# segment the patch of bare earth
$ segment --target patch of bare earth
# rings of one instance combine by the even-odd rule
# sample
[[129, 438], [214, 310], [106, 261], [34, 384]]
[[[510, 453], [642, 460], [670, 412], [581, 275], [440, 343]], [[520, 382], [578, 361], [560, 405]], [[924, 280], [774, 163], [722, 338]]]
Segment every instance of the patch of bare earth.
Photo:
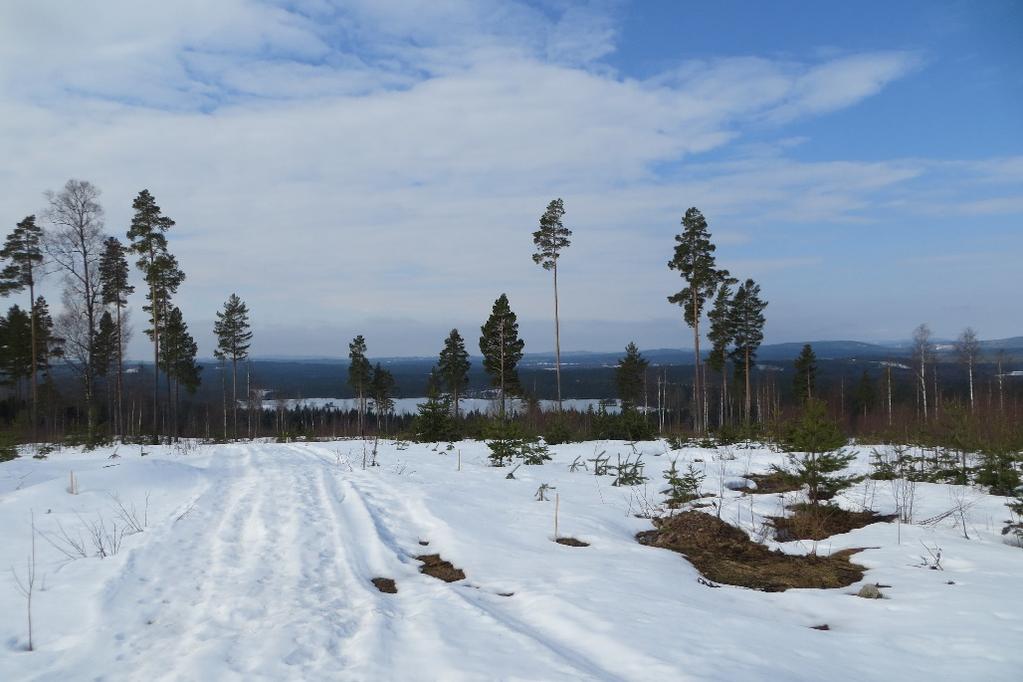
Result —
[[784, 517], [770, 517], [771, 523], [775, 530], [775, 539], [781, 542], [796, 540], [821, 540], [878, 522], [889, 522], [895, 519], [895, 515], [881, 515], [872, 511], [864, 511], [858, 512], [846, 510], [830, 504], [812, 505], [804, 502], [787, 507], [791, 514]]
[[441, 558], [439, 554], [432, 554], [428, 555], [420, 555], [416, 557], [423, 564], [420, 568], [420, 572], [425, 574], [447, 582], [453, 582], [465, 579], [466, 575], [461, 569], [455, 567], [449, 562]]
[[701, 512], [688, 511], [666, 518], [654, 519], [655, 530], [638, 533], [637, 540], [643, 544], [668, 549], [683, 554], [704, 576], [712, 581], [772, 592], [796, 588], [835, 588], [848, 586], [861, 580], [865, 569], [849, 560], [850, 556], [858, 550], [852, 549], [834, 553], [829, 556], [796, 556], [770, 550], [765, 546], [751, 540], [745, 532], [711, 515]]
[[765, 474], [751, 474], [745, 477], [751, 480], [756, 484], [756, 488], [748, 491], [759, 494], [772, 494], [799, 491], [801, 489], [801, 485], [799, 481], [795, 476], [783, 471], [773, 471]]
[[572, 537], [559, 537], [554, 541], [560, 544], [572, 547], [588, 547], [589, 543], [580, 540]]
[[391, 594], [397, 593], [397, 587], [395, 582], [392, 578], [376, 577], [371, 580], [372, 584], [381, 592]]

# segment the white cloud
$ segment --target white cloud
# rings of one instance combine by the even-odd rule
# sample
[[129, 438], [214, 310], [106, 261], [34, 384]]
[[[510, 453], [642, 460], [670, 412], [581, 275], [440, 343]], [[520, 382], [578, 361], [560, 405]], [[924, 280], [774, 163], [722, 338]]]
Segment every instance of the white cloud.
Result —
[[[648, 81], [620, 76], [596, 61], [614, 48], [615, 26], [600, 9], [569, 4], [544, 12], [525, 4], [489, 2], [292, 2], [290, 12], [269, 3], [213, 2], [20, 3], [4, 5], [0, 33], [0, 150], [11, 162], [0, 169], [0, 215], [11, 224], [41, 206], [40, 193], [73, 177], [89, 178], [103, 189], [110, 233], [124, 235], [134, 194], [146, 186], [178, 224], [171, 234], [172, 247], [189, 276], [179, 295], [185, 315], [204, 325], [232, 290], [248, 300], [257, 326], [256, 352], [339, 353], [345, 336], [370, 328], [381, 315], [420, 322], [424, 331], [480, 322], [497, 293], [506, 289], [523, 320], [546, 319], [549, 307], [548, 276], [530, 262], [530, 233], [551, 195], [564, 196], [576, 240], [565, 262], [565, 304], [580, 320], [665, 318], [664, 296], [678, 281], [664, 266], [682, 210], [695, 203], [705, 210], [721, 243], [749, 250], [774, 237], [771, 225], [794, 224], [807, 233], [820, 223], [869, 222], [872, 203], [902, 197], [935, 168], [919, 161], [800, 163], [776, 155], [710, 164], [698, 156], [740, 140], [744, 126], [816, 114], [853, 104], [914, 67], [915, 57], [904, 53], [853, 55], [809, 64], [750, 58], [690, 62]], [[423, 352], [437, 344], [412, 332], [392, 341], [391, 352]], [[288, 329], [308, 329], [297, 348], [279, 346]], [[764, 261], [792, 265], [809, 257], [760, 255]], [[605, 345], [589, 338], [566, 339], [569, 348]], [[276, 329], [268, 345], [259, 345], [259, 324]], [[657, 166], [682, 162], [681, 170], [662, 175]], [[204, 352], [210, 351], [208, 334], [198, 329]], [[782, 130], [780, 147], [794, 138]]]

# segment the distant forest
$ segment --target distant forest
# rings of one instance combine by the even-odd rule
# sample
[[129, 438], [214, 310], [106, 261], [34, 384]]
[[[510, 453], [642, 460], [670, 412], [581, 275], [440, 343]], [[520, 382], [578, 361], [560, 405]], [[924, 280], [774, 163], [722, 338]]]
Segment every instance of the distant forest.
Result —
[[[176, 299], [186, 276], [171, 249], [174, 222], [145, 188], [132, 203], [133, 217], [122, 238], [107, 232], [99, 189], [86, 180], [69, 180], [61, 190], [46, 192], [47, 210], [15, 222], [0, 251], [0, 295], [15, 300], [0, 320], [0, 443], [61, 441], [93, 444], [113, 440], [154, 442], [188, 436], [222, 440], [264, 436], [284, 438], [385, 435], [435, 440], [487, 436], [490, 422], [520, 422], [522, 427], [553, 442], [570, 438], [639, 438], [661, 433], [723, 438], [775, 436], [809, 401], [822, 401], [849, 433], [907, 440], [938, 432], [967, 431], [976, 439], [1018, 441], [1023, 378], [1012, 363], [1023, 354], [1023, 338], [983, 342], [969, 326], [954, 342], [936, 341], [926, 324], [916, 326], [911, 343], [887, 346], [850, 341], [763, 345], [768, 303], [759, 283], [718, 267], [708, 222], [696, 207], [685, 211], [667, 267], [680, 275], [680, 291], [659, 293], [680, 314], [679, 335], [690, 335], [693, 351], [662, 349], [642, 351], [632, 342], [619, 353], [561, 353], [560, 309], [558, 263], [570, 253], [573, 233], [564, 223], [565, 207], [561, 198], [549, 202], [532, 234], [539, 275], [551, 278], [554, 354], [527, 354], [510, 298], [501, 292], [478, 330], [453, 330], [437, 343], [437, 358], [373, 358], [372, 343], [359, 334], [348, 343], [347, 360], [279, 360], [250, 358], [253, 333], [248, 305], [238, 294], [229, 294], [214, 323], [215, 358], [203, 360]], [[284, 404], [285, 398], [355, 398], [351, 412]], [[127, 361], [124, 349], [136, 326], [153, 344], [149, 362]], [[562, 400], [573, 398], [615, 400], [615, 412], [562, 410]], [[38, 290], [45, 277], [60, 279], [61, 307], [54, 311]], [[466, 397], [494, 399], [491, 415], [466, 414], [459, 406]], [[416, 417], [393, 413], [396, 398], [428, 398]], [[506, 411], [511, 396], [528, 409]], [[539, 400], [553, 401], [555, 408], [541, 412]], [[131, 269], [142, 279], [136, 290]]]

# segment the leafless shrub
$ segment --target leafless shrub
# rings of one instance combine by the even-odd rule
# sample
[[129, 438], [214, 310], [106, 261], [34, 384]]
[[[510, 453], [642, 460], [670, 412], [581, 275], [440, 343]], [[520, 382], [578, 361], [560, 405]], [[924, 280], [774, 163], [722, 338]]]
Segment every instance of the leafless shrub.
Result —
[[145, 506], [140, 513], [132, 501], [126, 506], [117, 494], [111, 492], [110, 497], [115, 506], [114, 511], [115, 516], [122, 521], [125, 532], [130, 532], [131, 534], [143, 532], [148, 525], [148, 511], [149, 507], [150, 493], [147, 492], [145, 498]]
[[127, 530], [124, 526], [118, 526], [116, 522], [111, 522], [109, 526], [102, 515], [98, 515], [95, 521], [87, 520], [79, 515], [79, 519], [85, 528], [96, 556], [102, 559], [118, 553]]
[[921, 544], [925, 549], [929, 556], [925, 556], [921, 555], [921, 563], [917, 566], [928, 568], [932, 570], [943, 570], [941, 563], [941, 549], [937, 544], [932, 548], [922, 541]]
[[34, 513], [31, 513], [31, 551], [26, 563], [26, 573], [23, 580], [12, 566], [11, 570], [18, 590], [25, 597], [27, 609], [28, 642], [27, 651], [34, 651], [33, 633], [32, 604], [36, 580], [36, 556], [35, 545], [36, 529], [34, 523]]
[[80, 533], [76, 535], [70, 534], [61, 523], [57, 521], [58, 532], [52, 534], [40, 533], [44, 540], [60, 552], [70, 561], [88, 557], [87, 545], [85, 540]]

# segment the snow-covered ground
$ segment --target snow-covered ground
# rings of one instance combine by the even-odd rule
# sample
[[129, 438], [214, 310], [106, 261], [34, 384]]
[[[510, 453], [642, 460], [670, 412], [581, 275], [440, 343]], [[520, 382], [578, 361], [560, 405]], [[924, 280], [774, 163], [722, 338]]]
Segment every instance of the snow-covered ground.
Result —
[[[362, 469], [364, 445], [360, 440], [327, 443], [199, 445], [175, 448], [119, 446], [88, 453], [72, 450], [0, 464], [0, 568], [0, 680], [830, 680], [1019, 680], [1023, 666], [1023, 550], [1003, 544], [1004, 499], [966, 488], [920, 484], [914, 517], [923, 521], [964, 502], [969, 540], [955, 518], [931, 525], [876, 524], [819, 543], [818, 552], [868, 546], [854, 559], [868, 568], [863, 582], [887, 584], [883, 601], [852, 597], [859, 587], [765, 593], [734, 587], [708, 588], [683, 556], [638, 544], [633, 536], [652, 525], [636, 515], [661, 500], [662, 474], [672, 455], [706, 469], [705, 491], [719, 492], [720, 481], [763, 470], [783, 457], [766, 449], [689, 449], [668, 454], [662, 442], [638, 443], [650, 482], [633, 488], [611, 488], [611, 478], [568, 469], [575, 457], [633, 455], [633, 446], [618, 441], [555, 446], [554, 462], [519, 468], [513, 481], [488, 464], [485, 445], [468, 441], [445, 447], [381, 443], [378, 467]], [[42, 537], [36, 540], [39, 579], [34, 597], [35, 652], [26, 652], [25, 604], [8, 566], [24, 578], [32, 511], [37, 529], [59, 545], [60, 527], [94, 554], [86, 526], [118, 522], [114, 497], [148, 517], [144, 532], [126, 536], [116, 556], [68, 559]], [[726, 490], [722, 517], [760, 536], [765, 515], [777, 513], [784, 502], [776, 495], [744, 495]], [[840, 498], [844, 506], [894, 509], [889, 483], [858, 485]], [[416, 554], [438, 553], [468, 574], [464, 581], [448, 584], [419, 573]], [[560, 533], [587, 541], [590, 547], [574, 548], [552, 543], [555, 503], [533, 499], [542, 482], [560, 496]], [[377, 575], [396, 579], [398, 594], [381, 594], [369, 581]], [[810, 543], [787, 543], [785, 552], [808, 552]], [[72, 469], [78, 478], [78, 495], [66, 492]], [[925, 567], [940, 548], [942, 571]], [[862, 448], [859, 468], [866, 469], [868, 448]]]

